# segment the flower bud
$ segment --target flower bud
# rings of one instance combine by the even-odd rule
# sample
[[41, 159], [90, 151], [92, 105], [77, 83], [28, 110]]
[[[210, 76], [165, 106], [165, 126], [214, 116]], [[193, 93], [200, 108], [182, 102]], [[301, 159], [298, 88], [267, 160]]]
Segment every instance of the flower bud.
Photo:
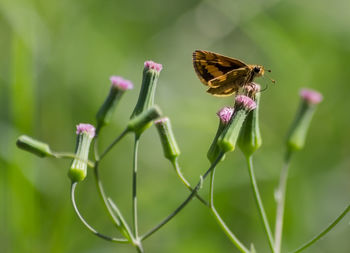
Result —
[[160, 72], [162, 69], [162, 65], [154, 62], [152, 61], [146, 61], [144, 64], [143, 76], [141, 88], [137, 103], [131, 117], [132, 118], [147, 110], [154, 105], [154, 99], [156, 87], [158, 79]]
[[156, 119], [161, 116], [162, 112], [161, 111], [157, 106], [153, 106], [140, 114], [130, 119], [128, 125], [127, 124], [127, 129], [136, 133], [136, 134], [140, 134], [152, 125], [152, 121]]
[[248, 97], [243, 95], [238, 95], [235, 100], [235, 112], [227, 126], [224, 130], [219, 137], [218, 142], [219, 146], [223, 152], [234, 151], [239, 134], [239, 133], [243, 123], [248, 113], [252, 110], [256, 108], [256, 104], [253, 100]]
[[109, 93], [100, 109], [99, 110], [96, 116], [97, 122], [97, 132], [105, 125], [109, 123], [113, 113], [117, 105], [125, 91], [133, 88], [133, 84], [128, 80], [123, 79], [122, 77], [116, 76], [111, 76], [110, 79], [111, 83], [111, 87]]
[[50, 149], [49, 145], [40, 141], [34, 139], [30, 137], [25, 135], [20, 135], [22, 136], [18, 137], [16, 144], [18, 148], [25, 150], [34, 154], [40, 157], [53, 156], [55, 156], [54, 155]]
[[75, 153], [76, 157], [73, 161], [69, 170], [68, 175], [71, 178], [72, 182], [77, 182], [81, 181], [86, 177], [87, 171], [87, 164], [90, 146], [91, 142], [95, 135], [95, 129], [92, 125], [88, 124], [84, 124], [82, 123], [78, 125], [77, 126], [77, 130], [76, 132], [77, 136], [76, 149]]
[[245, 89], [245, 94], [254, 100], [256, 104], [255, 110], [249, 112], [247, 117], [244, 122], [240, 133], [238, 141], [238, 145], [242, 151], [246, 156], [252, 155], [262, 144], [262, 140], [260, 132], [259, 123], [259, 117], [260, 91], [260, 85], [253, 83], [250, 84], [252, 85], [248, 85]]
[[319, 103], [323, 100], [322, 94], [316, 91], [308, 89], [303, 89], [300, 91], [301, 101], [298, 112], [289, 132], [287, 140], [287, 145], [290, 150], [300, 150], [304, 147], [306, 136], [311, 120], [316, 109], [318, 103]]
[[170, 119], [166, 117], [164, 117], [154, 122], [161, 140], [164, 156], [172, 162], [174, 162], [176, 158], [180, 155], [180, 151], [174, 136], [171, 126]]
[[[217, 114], [219, 117], [219, 123], [217, 131], [213, 141], [208, 151], [207, 156], [208, 160], [212, 163], [216, 160], [221, 150], [219, 146], [218, 145], [218, 139], [221, 134], [230, 121], [231, 118], [234, 112], [234, 108], [228, 107], [224, 107], [218, 111]], [[222, 159], [223, 161], [224, 157], [224, 155]]]

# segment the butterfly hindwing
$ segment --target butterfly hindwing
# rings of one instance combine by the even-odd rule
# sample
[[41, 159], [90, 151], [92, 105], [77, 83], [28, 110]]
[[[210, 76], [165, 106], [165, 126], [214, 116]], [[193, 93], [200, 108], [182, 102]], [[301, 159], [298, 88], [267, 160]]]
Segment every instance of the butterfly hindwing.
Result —
[[249, 77], [251, 72], [250, 68], [248, 66], [244, 67], [232, 70], [224, 74], [213, 79], [208, 82], [208, 85], [213, 88], [225, 86], [229, 85], [235, 87], [238, 91], [238, 88], [243, 86], [247, 81]]
[[208, 83], [209, 81], [225, 74], [235, 69], [236, 69], [248, 66], [246, 64], [236, 59], [231, 58], [218, 54], [206, 51], [196, 50], [193, 54], [193, 62], [194, 68], [201, 82], [206, 85], [210, 85]]

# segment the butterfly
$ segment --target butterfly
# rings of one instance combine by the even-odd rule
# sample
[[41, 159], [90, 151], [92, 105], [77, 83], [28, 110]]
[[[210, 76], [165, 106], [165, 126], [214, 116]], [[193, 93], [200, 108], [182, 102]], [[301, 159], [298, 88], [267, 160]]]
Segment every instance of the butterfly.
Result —
[[207, 92], [215, 96], [229, 96], [239, 91], [243, 87], [254, 80], [255, 77], [259, 77], [264, 75], [264, 67], [260, 65], [254, 65], [246, 64], [239, 60], [221, 55], [216, 53], [200, 50], [193, 51], [193, 65], [196, 73], [203, 84], [210, 87]]

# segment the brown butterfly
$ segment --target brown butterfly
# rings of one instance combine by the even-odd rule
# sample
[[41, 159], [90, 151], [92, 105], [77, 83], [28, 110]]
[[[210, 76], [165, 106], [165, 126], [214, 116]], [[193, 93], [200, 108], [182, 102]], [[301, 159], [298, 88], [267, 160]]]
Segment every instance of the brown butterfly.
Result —
[[254, 65], [246, 64], [239, 60], [208, 51], [196, 50], [193, 54], [193, 62], [194, 68], [201, 82], [205, 85], [209, 86], [207, 92], [215, 96], [229, 96], [237, 92], [248, 83], [252, 82], [255, 77], [264, 76], [264, 67], [260, 65]]

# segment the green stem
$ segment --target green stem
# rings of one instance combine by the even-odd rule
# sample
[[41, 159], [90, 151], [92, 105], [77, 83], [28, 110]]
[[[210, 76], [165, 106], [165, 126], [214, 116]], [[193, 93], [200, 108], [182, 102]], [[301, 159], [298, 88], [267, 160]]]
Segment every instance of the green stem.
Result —
[[275, 228], [275, 243], [274, 245], [275, 253], [280, 253], [281, 251], [282, 234], [283, 228], [283, 222], [285, 205], [285, 201], [287, 185], [288, 172], [292, 153], [291, 150], [288, 149], [285, 157], [283, 166], [281, 171], [279, 183], [279, 186], [277, 190], [277, 195], [276, 199], [277, 205], [276, 217]]
[[84, 160], [78, 157], [73, 153], [59, 152], [53, 152], [53, 154], [55, 158], [59, 158], [60, 160], [60, 158], [75, 159], [80, 160], [87, 163], [88, 166], [92, 168], [94, 167], [94, 162], [93, 162], [89, 160]]
[[[172, 163], [178, 176], [182, 182], [191, 192], [194, 191], [190, 184], [183, 175], [181, 171], [181, 169], [178, 163], [177, 157]], [[195, 196], [199, 200], [205, 205], [209, 207], [209, 205], [206, 200], [205, 200], [200, 196], [198, 192], [197, 192]]]
[[269, 247], [270, 245], [271, 252], [275, 252], [273, 238], [271, 230], [263, 204], [259, 191], [255, 176], [253, 165], [253, 161], [252, 156], [247, 156], [246, 158], [248, 166], [249, 173], [251, 185], [253, 190], [254, 196], [258, 209], [260, 216], [262, 220], [265, 232], [268, 239]]
[[309, 241], [304, 244], [296, 250], [292, 252], [294, 253], [298, 253], [304, 250], [319, 240], [335, 227], [341, 220], [350, 210], [350, 205], [348, 205], [344, 211], [327, 227], [317, 235]]
[[137, 160], [138, 156], [139, 138], [140, 136], [137, 134], [135, 134], [134, 148], [133, 165], [132, 187], [132, 213], [133, 227], [134, 237], [137, 238], [138, 238], [138, 224], [137, 205]]
[[197, 184], [194, 189], [184, 202], [183, 202], [178, 206], [174, 212], [173, 212], [157, 225], [142, 236], [140, 238], [141, 242], [142, 241], [146, 239], [161, 228], [179, 213], [193, 198], [201, 187], [203, 181], [216, 166], [220, 161], [225, 153], [220, 153], [217, 158], [211, 165], [207, 171], [205, 173], [200, 179], [200, 180]]
[[115, 238], [104, 235], [95, 230], [93, 227], [88, 224], [79, 211], [79, 210], [76, 204], [75, 197], [75, 191], [77, 184], [77, 182], [73, 182], [71, 186], [71, 199], [73, 207], [77, 215], [85, 227], [89, 229], [92, 233], [99, 237], [108, 241], [119, 243], [129, 243], [129, 241], [127, 239]]
[[100, 161], [114, 146], [115, 145], [128, 133], [129, 133], [129, 129], [127, 128], [110, 144], [104, 151], [101, 155], [99, 159]]
[[211, 172], [211, 176], [209, 194], [210, 192], [209, 200], [209, 204], [210, 210], [218, 224], [219, 224], [221, 228], [231, 241], [237, 248], [240, 252], [245, 253], [249, 253], [250, 251], [245, 247], [228, 227], [219, 214], [216, 209], [214, 205], [214, 184], [215, 166]]
[[121, 223], [121, 219], [124, 219], [119, 212], [118, 216], [121, 216], [119, 217], [115, 216], [108, 202], [108, 200], [104, 191], [103, 185], [100, 179], [99, 174], [98, 162], [96, 162], [95, 165], [94, 172], [95, 180], [99, 195], [101, 199], [102, 200], [107, 212], [109, 215], [111, 219], [116, 226], [123, 234], [131, 242], [135, 241], [135, 239], [132, 234], [130, 230]]

